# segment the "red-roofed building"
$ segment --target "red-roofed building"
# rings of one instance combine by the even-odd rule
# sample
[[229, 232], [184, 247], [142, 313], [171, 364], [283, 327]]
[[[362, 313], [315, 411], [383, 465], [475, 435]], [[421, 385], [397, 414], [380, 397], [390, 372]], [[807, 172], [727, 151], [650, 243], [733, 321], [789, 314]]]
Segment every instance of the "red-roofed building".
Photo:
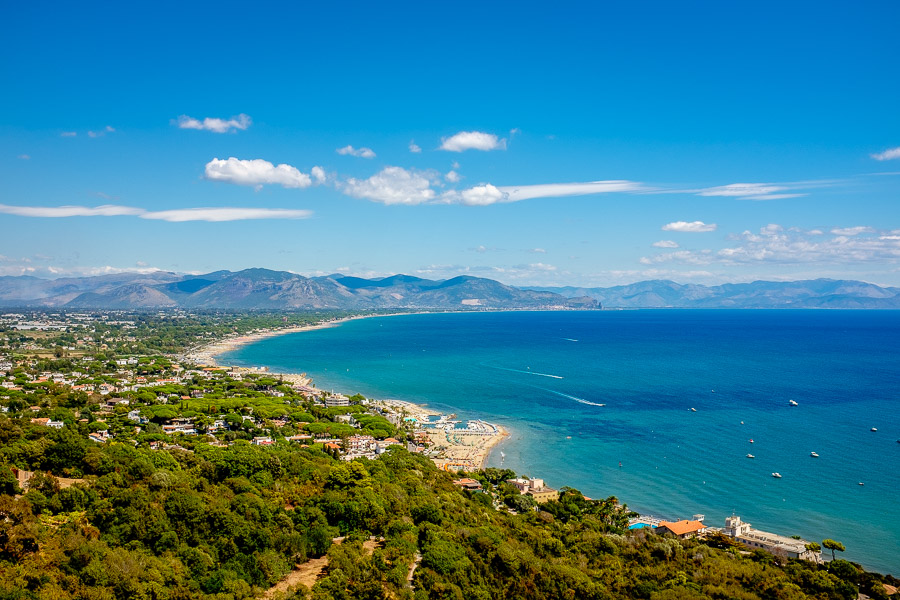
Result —
[[681, 539], [695, 537], [704, 533], [707, 528], [703, 523], [699, 521], [682, 520], [674, 522], [661, 521], [655, 531], [658, 535], [667, 533], [675, 536]]

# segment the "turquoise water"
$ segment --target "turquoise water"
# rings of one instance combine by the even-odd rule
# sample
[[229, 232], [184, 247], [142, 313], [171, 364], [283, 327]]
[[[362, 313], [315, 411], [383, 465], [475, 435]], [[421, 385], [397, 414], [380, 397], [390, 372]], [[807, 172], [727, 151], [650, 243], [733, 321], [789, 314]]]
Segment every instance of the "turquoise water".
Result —
[[846, 544], [845, 557], [882, 572], [900, 573], [900, 325], [900, 311], [646, 311], [526, 312], [411, 315], [350, 321], [338, 327], [271, 338], [220, 357], [223, 364], [266, 365], [276, 371], [308, 372], [319, 387], [426, 403], [435, 408], [500, 423], [512, 434], [489, 458], [489, 464], [544, 478], [550, 486], [573, 486], [593, 497], [615, 495], [633, 509], [669, 518], [689, 518], [696, 513], [705, 513], [707, 524], [720, 525], [732, 511], [758, 528], [817, 541], [830, 537]]

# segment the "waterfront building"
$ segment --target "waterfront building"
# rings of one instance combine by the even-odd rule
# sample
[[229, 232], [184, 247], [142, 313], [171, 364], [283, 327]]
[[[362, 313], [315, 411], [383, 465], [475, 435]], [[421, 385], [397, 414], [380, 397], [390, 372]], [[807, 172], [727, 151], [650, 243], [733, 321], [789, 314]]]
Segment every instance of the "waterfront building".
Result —
[[752, 549], [761, 549], [774, 554], [787, 557], [815, 561], [819, 560], [820, 555], [805, 548], [810, 542], [806, 540], [793, 538], [777, 534], [753, 529], [751, 524], [742, 521], [739, 516], [732, 515], [726, 518], [723, 533], [742, 543]]
[[680, 539], [685, 539], [700, 536], [706, 532], [707, 528], [702, 522], [695, 520], [681, 520], [676, 522], [660, 521], [655, 530], [656, 533], [661, 534], [668, 533]]

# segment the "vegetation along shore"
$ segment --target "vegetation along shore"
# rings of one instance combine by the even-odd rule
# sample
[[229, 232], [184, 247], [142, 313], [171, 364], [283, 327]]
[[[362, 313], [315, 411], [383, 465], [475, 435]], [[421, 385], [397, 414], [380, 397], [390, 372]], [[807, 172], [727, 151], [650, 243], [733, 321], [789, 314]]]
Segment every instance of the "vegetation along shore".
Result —
[[308, 377], [213, 364], [214, 354], [263, 337], [335, 324], [347, 314], [53, 313], [35, 312], [0, 314], [0, 598], [317, 598], [856, 598], [859, 593], [885, 599], [900, 582], [836, 557], [843, 548], [839, 541], [810, 542], [803, 556], [757, 546], [740, 522], [729, 529], [642, 520], [613, 496], [592, 500], [572, 488], [550, 489], [542, 480], [483, 465], [486, 455], [508, 433], [497, 424], [437, 412], [419, 404], [320, 391]]

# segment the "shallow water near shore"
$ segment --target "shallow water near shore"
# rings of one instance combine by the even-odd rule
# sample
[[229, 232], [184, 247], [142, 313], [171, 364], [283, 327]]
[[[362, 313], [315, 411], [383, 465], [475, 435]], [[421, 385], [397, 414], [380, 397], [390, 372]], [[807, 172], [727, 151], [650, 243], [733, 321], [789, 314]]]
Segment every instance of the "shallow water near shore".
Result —
[[512, 436], [493, 451], [487, 463], [545, 479], [551, 487], [572, 486], [593, 497], [616, 496], [633, 509], [670, 518], [687, 518], [703, 512], [709, 525], [721, 526], [732, 511], [760, 529], [812, 539], [835, 538], [848, 547], [844, 557], [881, 572], [900, 572], [900, 311], [819, 311], [644, 310], [634, 311], [522, 312], [406, 315], [349, 321], [340, 326], [266, 339], [218, 357], [220, 364], [265, 365], [276, 371], [307, 372], [320, 388], [418, 402], [468, 418], [482, 418], [508, 426]]

